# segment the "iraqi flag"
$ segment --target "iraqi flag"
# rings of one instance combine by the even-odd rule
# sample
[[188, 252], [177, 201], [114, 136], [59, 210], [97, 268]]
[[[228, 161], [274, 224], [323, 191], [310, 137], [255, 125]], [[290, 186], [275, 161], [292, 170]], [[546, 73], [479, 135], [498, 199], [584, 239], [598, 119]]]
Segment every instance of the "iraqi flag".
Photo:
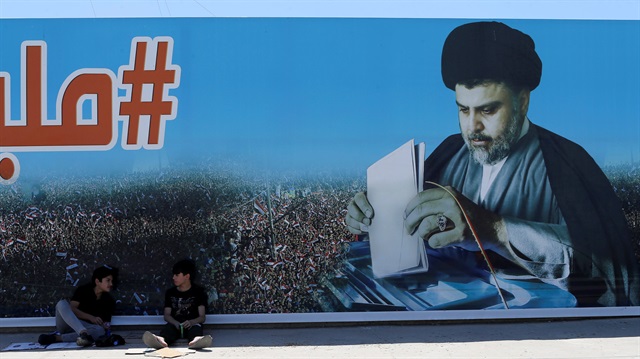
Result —
[[254, 203], [254, 210], [262, 215], [265, 215], [267, 211], [263, 204], [262, 204], [257, 200], [255, 200]]

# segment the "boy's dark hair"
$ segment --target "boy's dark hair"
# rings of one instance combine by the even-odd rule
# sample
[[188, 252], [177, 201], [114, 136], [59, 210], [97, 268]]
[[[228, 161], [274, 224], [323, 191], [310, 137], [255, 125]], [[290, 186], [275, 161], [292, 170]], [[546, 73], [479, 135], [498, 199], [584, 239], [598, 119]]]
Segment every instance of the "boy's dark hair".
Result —
[[118, 268], [110, 266], [106, 264], [102, 266], [95, 269], [93, 273], [91, 282], [95, 287], [95, 280], [102, 281], [102, 279], [110, 275], [113, 277], [113, 282], [112, 280], [114, 290], [117, 286], [118, 282], [119, 271]]
[[185, 275], [189, 274], [192, 281], [196, 279], [197, 275], [195, 262], [190, 259], [183, 259], [174, 264], [172, 271], [173, 274], [177, 274], [181, 273]]

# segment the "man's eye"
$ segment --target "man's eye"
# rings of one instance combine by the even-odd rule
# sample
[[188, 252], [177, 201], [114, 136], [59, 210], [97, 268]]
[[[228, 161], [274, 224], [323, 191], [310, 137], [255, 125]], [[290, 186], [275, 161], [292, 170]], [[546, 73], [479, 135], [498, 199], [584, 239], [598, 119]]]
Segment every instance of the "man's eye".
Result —
[[469, 110], [468, 108], [464, 108], [460, 107], [459, 110], [462, 113], [466, 114], [470, 111]]
[[482, 111], [483, 114], [489, 115], [495, 113], [496, 109], [495, 107], [491, 107], [487, 108], [484, 108]]

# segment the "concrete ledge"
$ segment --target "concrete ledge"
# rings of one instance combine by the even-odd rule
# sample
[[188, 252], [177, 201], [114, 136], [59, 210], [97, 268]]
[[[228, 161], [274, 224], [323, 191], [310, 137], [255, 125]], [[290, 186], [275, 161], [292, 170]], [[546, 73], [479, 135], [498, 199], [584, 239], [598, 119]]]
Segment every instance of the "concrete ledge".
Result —
[[[640, 307], [611, 307], [609, 308], [558, 308], [536, 309], [490, 310], [459, 310], [407, 312], [354, 312], [267, 314], [214, 314], [208, 315], [206, 320], [207, 326], [240, 326], [263, 325], [286, 325], [290, 324], [314, 326], [320, 324], [378, 323], [411, 322], [491, 321], [533, 320], [540, 319], [565, 319], [611, 317], [640, 317]], [[53, 317], [31, 317], [27, 318], [0, 318], [0, 329], [35, 328], [49, 328], [55, 326], [55, 321]], [[165, 323], [162, 316], [114, 316], [112, 322], [113, 326], [140, 327], [159, 326]]]

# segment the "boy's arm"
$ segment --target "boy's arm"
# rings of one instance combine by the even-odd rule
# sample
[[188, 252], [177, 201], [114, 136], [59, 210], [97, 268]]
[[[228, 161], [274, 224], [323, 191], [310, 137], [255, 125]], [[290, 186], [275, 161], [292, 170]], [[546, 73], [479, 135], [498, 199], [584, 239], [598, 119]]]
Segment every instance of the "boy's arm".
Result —
[[165, 307], [164, 310], [164, 320], [168, 323], [173, 325], [177, 328], [179, 328], [180, 324], [176, 319], [172, 317], [171, 312], [172, 312], [172, 308], [170, 307]]

